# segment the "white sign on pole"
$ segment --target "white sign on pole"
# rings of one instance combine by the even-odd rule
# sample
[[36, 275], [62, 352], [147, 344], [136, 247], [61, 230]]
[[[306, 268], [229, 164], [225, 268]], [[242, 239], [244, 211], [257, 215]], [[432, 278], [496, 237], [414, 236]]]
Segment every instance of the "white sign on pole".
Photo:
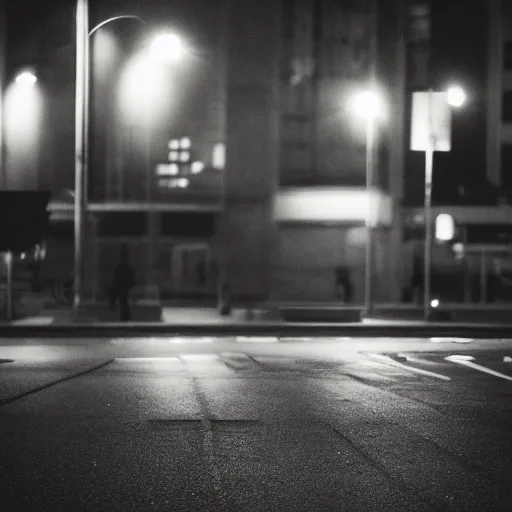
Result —
[[431, 141], [430, 137], [432, 136], [434, 144], [433, 149], [435, 151], [447, 152], [451, 150], [451, 110], [448, 100], [448, 95], [444, 92], [415, 92], [413, 95], [412, 116], [411, 133], [411, 151], [427, 151], [430, 147]]

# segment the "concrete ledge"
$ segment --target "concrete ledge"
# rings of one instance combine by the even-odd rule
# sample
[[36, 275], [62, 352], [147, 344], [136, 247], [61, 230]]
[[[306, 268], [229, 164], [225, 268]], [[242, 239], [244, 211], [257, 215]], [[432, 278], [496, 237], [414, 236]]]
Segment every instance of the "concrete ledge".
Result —
[[512, 326], [446, 323], [410, 324], [370, 324], [274, 323], [222, 324], [210, 325], [204, 324], [200, 325], [192, 324], [171, 325], [162, 323], [85, 323], [77, 324], [39, 326], [27, 325], [0, 325], [0, 338], [49, 337], [122, 337], [167, 336], [202, 337], [215, 336], [222, 337], [245, 336], [298, 337], [348, 337], [357, 338], [380, 337], [415, 338], [442, 337], [461, 337], [465, 338], [494, 339], [512, 338]]
[[[72, 310], [59, 311], [55, 316], [55, 324], [67, 325], [74, 324], [87, 324], [99, 322], [115, 323], [119, 322], [119, 308], [111, 309], [109, 305], [105, 303], [91, 303], [82, 305], [77, 316]], [[142, 323], [147, 322], [154, 323], [162, 321], [162, 305], [157, 301], [140, 301], [131, 305], [132, 321], [138, 323]]]
[[352, 323], [361, 321], [362, 310], [359, 308], [335, 307], [315, 307], [299, 306], [297, 307], [283, 307], [279, 308], [280, 316], [287, 322], [307, 322], [305, 323], [318, 322]]

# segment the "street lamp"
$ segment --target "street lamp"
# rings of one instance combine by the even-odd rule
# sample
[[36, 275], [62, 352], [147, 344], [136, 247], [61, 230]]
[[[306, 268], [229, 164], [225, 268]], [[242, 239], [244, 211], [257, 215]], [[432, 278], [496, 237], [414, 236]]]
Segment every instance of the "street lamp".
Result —
[[[82, 248], [84, 225], [84, 213], [86, 202], [85, 194], [88, 172], [89, 110], [90, 93], [89, 86], [89, 71], [90, 37], [103, 26], [121, 19], [132, 19], [145, 25], [144, 20], [138, 16], [132, 15], [124, 15], [113, 17], [103, 21], [89, 31], [89, 9], [88, 0], [77, 0], [76, 9], [76, 75], [75, 106], [75, 194], [74, 217], [75, 230], [74, 293], [73, 307], [76, 313], [79, 309], [82, 291]], [[149, 55], [153, 61], [174, 62], [180, 58], [183, 50], [180, 38], [174, 34], [160, 34], [151, 42]]]
[[442, 151], [446, 152], [451, 150], [451, 108], [457, 108], [463, 106], [466, 101], [466, 92], [459, 86], [453, 85], [443, 92], [435, 92], [431, 89], [427, 92], [417, 92], [413, 94], [411, 145], [412, 151], [425, 151], [425, 195], [424, 199], [425, 221], [424, 272], [424, 319], [429, 321], [432, 304], [431, 299], [431, 267], [433, 234], [432, 207], [433, 159], [435, 151]]
[[462, 107], [465, 103], [467, 98], [464, 89], [459, 86], [450, 86], [447, 91], [447, 98], [449, 105], [453, 107], [458, 108]]
[[28, 86], [36, 84], [37, 80], [36, 76], [33, 72], [29, 71], [23, 71], [16, 76], [15, 81], [17, 84], [22, 85], [28, 85]]
[[350, 105], [354, 113], [366, 121], [365, 129], [366, 137], [366, 193], [367, 199], [366, 218], [365, 222], [367, 239], [366, 244], [365, 269], [364, 309], [365, 315], [371, 311], [373, 303], [373, 288], [372, 284], [373, 272], [373, 236], [372, 229], [373, 217], [372, 204], [374, 181], [375, 153], [375, 146], [377, 122], [383, 113], [383, 103], [379, 94], [372, 90], [364, 90], [354, 95], [351, 99]]
[[167, 33], [156, 35], [150, 46], [150, 56], [153, 61], [173, 63], [180, 60], [184, 53], [182, 41], [177, 34]]

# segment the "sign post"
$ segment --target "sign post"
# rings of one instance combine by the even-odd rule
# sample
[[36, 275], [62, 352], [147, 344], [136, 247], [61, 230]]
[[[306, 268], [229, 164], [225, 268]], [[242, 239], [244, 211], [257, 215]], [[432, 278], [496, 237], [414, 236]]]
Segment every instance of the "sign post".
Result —
[[6, 273], [6, 314], [8, 322], [13, 320], [13, 286], [12, 281], [13, 255], [12, 251], [8, 251], [5, 253]]
[[431, 266], [433, 233], [432, 210], [433, 166], [434, 151], [442, 151], [447, 152], [451, 150], [451, 111], [447, 93], [430, 91], [413, 93], [411, 150], [425, 152], [425, 190], [424, 201], [425, 235], [424, 258], [424, 318], [427, 322], [430, 318], [431, 282]]

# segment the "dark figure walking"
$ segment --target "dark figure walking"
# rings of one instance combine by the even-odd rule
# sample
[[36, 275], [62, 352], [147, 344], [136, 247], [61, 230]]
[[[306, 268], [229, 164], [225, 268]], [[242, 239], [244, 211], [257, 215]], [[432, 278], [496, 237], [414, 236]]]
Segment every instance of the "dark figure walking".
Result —
[[351, 302], [353, 297], [353, 287], [350, 275], [350, 269], [344, 266], [337, 266], [335, 270], [335, 291], [337, 299], [347, 303]]
[[113, 309], [118, 301], [119, 302], [120, 312], [120, 317], [121, 321], [129, 321], [131, 318], [131, 314], [129, 304], [129, 294], [134, 285], [134, 272], [128, 261], [128, 256], [126, 247], [123, 247], [120, 260], [115, 270], [113, 280], [110, 289], [110, 304]]

